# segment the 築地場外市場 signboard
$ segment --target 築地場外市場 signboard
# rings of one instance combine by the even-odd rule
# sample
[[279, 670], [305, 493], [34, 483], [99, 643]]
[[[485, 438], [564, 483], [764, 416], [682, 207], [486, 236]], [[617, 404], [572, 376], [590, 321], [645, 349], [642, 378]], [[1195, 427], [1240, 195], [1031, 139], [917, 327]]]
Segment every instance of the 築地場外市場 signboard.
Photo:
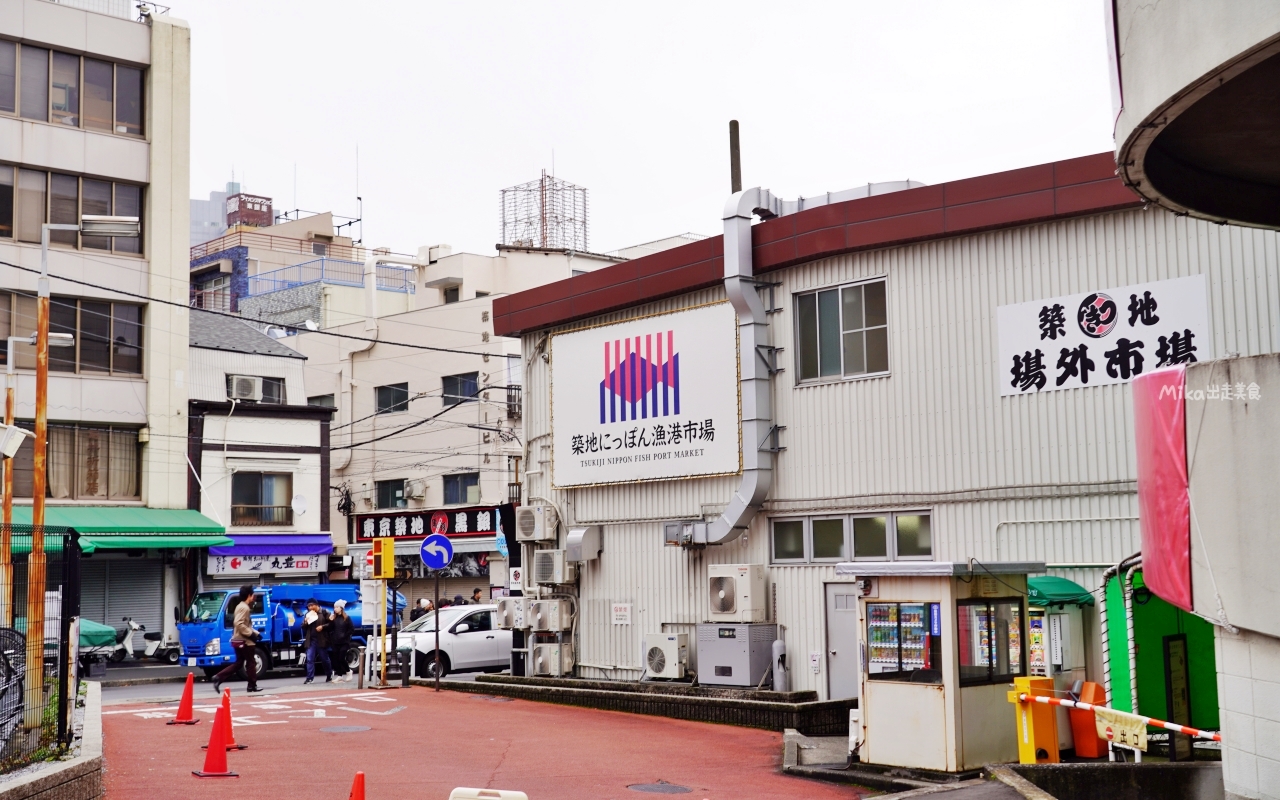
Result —
[[739, 378], [737, 318], [730, 304], [722, 302], [554, 335], [551, 342], [552, 469], [554, 486], [565, 487], [735, 474], [741, 471]]
[[1205, 276], [1196, 275], [1117, 288], [1096, 289], [1072, 295], [1002, 306], [997, 309], [1001, 396], [1122, 383], [1157, 368], [1212, 359]]

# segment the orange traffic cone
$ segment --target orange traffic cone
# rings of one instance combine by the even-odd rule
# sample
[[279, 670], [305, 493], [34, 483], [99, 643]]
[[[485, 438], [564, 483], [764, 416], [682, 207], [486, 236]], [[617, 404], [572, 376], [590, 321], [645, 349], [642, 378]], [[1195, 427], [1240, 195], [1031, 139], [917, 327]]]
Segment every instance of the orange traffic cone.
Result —
[[349, 796], [349, 800], [365, 800], [365, 774], [362, 772], [356, 772], [352, 788]]
[[194, 674], [189, 672], [186, 681], [185, 686], [176, 717], [165, 724], [172, 725], [181, 724], [190, 725], [197, 724], [200, 720], [193, 717]]
[[222, 698], [222, 703], [218, 710], [218, 714], [225, 714], [224, 740], [226, 750], [240, 750], [247, 749], [247, 745], [241, 745], [236, 743], [234, 739], [234, 725], [231, 713], [230, 702], [230, 689], [225, 689]]
[[225, 709], [219, 708], [216, 713], [214, 723], [212, 727], [203, 770], [191, 772], [198, 777], [238, 777], [238, 773], [230, 772], [228, 767], [224, 732], [229, 721], [229, 716]]

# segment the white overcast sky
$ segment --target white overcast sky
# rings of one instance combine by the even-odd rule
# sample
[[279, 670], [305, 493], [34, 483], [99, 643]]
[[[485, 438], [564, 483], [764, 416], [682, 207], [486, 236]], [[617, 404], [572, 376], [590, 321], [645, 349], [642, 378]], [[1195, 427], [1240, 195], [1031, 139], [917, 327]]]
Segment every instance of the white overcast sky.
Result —
[[560, 177], [590, 189], [590, 247], [598, 253], [687, 231], [716, 234], [729, 185], [727, 120], [741, 120], [744, 185], [762, 185], [787, 198], [838, 190], [873, 181], [912, 179], [934, 183], [1114, 149], [1102, 3], [1097, 0], [752, 2], [337, 2], [326, 0], [168, 0], [193, 31], [191, 195], [201, 199], [235, 175], [245, 191], [273, 196], [276, 207], [356, 214], [356, 147], [367, 244], [412, 253], [421, 244], [449, 243], [457, 250], [491, 254], [498, 237], [498, 191], [552, 169]]

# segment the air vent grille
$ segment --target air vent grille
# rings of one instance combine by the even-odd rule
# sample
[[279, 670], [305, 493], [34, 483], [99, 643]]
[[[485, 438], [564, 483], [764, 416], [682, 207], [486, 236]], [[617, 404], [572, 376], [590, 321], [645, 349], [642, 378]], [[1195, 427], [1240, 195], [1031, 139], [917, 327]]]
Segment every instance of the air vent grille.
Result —
[[733, 577], [723, 576], [709, 578], [710, 592], [710, 602], [712, 613], [734, 613], [736, 606], [736, 582]]
[[660, 675], [664, 673], [666, 668], [666, 656], [662, 648], [657, 646], [649, 648], [647, 655], [647, 665], [650, 673]]

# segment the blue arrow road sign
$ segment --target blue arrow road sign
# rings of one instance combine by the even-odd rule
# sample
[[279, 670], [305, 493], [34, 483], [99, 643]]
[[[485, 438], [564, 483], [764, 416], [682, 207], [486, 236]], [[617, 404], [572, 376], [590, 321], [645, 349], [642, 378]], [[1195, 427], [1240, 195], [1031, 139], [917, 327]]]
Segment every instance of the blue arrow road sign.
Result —
[[443, 534], [433, 534], [428, 536], [423, 540], [420, 551], [420, 556], [424, 565], [430, 569], [435, 570], [443, 569], [450, 563], [453, 557], [453, 550], [450, 540]]

